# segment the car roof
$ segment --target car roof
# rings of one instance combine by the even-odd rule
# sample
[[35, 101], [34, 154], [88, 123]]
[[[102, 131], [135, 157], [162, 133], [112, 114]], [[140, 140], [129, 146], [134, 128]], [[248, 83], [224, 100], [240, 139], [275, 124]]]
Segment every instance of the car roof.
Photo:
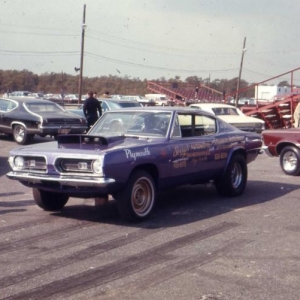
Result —
[[55, 103], [55, 102], [44, 99], [33, 97], [9, 97], [5, 98], [0, 98], [3, 100], [13, 100], [18, 102], [21, 103], [33, 102], [40, 103]]
[[235, 106], [227, 104], [219, 103], [194, 103], [189, 106], [191, 106], [195, 105], [196, 106], [203, 106], [201, 107], [207, 106], [211, 108], [218, 107], [218, 108], [223, 107], [235, 108]]
[[98, 100], [102, 102], [105, 101], [109, 102], [122, 103], [140, 103], [136, 100], [130, 99], [125, 99], [109, 98], [97, 98]]
[[[204, 113], [210, 116], [214, 116], [215, 117], [214, 115], [206, 111], [198, 110], [189, 107], [175, 106], [141, 106], [136, 107], [130, 107], [122, 108], [122, 111], [154, 111], [158, 112], [161, 111], [168, 112], [172, 112], [176, 111], [180, 113], [191, 113], [202, 114]], [[121, 112], [118, 110], [110, 110], [106, 112]]]

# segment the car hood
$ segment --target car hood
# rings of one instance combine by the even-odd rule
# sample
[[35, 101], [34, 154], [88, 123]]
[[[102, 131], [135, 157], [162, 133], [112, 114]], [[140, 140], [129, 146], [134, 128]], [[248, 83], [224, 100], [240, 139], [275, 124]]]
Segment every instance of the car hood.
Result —
[[82, 134], [67, 135], [61, 135], [57, 136], [57, 141], [21, 146], [10, 151], [11, 156], [21, 153], [24, 155], [41, 155], [43, 156], [60, 154], [65, 155], [71, 155], [84, 157], [86, 155], [98, 155], [104, 152], [108, 152], [135, 147], [147, 147], [153, 145], [153, 139], [157, 144], [166, 140], [163, 138], [154, 138], [156, 139], [133, 137], [118, 136], [110, 137], [105, 137]]
[[222, 115], [218, 116], [218, 117], [226, 122], [231, 124], [235, 124], [240, 123], [238, 124], [255, 123], [259, 123], [263, 124], [265, 122], [262, 120], [257, 118], [245, 116], [231, 115], [220, 116]]

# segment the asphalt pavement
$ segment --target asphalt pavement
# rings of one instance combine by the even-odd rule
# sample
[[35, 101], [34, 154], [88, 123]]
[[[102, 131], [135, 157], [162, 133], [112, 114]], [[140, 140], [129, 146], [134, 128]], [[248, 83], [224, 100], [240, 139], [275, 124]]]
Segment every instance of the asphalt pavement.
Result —
[[[260, 300], [299, 299], [300, 289], [300, 203], [299, 199], [300, 177], [287, 176], [281, 171], [278, 158], [272, 158], [264, 154], [248, 166], [248, 183], [244, 194], [236, 198], [223, 198], [218, 195], [214, 187], [201, 185], [185, 186], [159, 194], [154, 213], [148, 221], [135, 224], [124, 223], [119, 217], [115, 201], [111, 199], [107, 205], [95, 207], [91, 199], [71, 199], [61, 212], [53, 213], [43, 211], [34, 204], [31, 190], [18, 182], [8, 179], [5, 175], [9, 170], [7, 158], [10, 149], [17, 146], [13, 140], [0, 135], [0, 299], [137, 299], [149, 300], [160, 299], [235, 300], [239, 299]], [[33, 142], [42, 142], [49, 139], [36, 138]]]

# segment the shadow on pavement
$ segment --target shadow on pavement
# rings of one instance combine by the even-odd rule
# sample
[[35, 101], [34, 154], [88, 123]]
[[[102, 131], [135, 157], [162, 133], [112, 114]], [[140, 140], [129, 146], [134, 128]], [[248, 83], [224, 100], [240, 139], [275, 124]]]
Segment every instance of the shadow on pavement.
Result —
[[118, 213], [116, 201], [112, 200], [107, 204], [99, 207], [84, 205], [72, 205], [72, 198], [67, 205], [61, 212], [52, 213], [53, 216], [59, 217], [76, 219], [102, 223], [139, 227], [161, 228], [178, 226], [195, 222], [230, 212], [234, 210], [239, 209], [274, 200], [287, 194], [299, 188], [299, 185], [280, 183], [276, 182], [248, 181], [247, 188], [242, 196], [232, 198], [219, 196], [213, 186], [207, 187], [203, 185], [187, 186], [179, 187], [170, 191], [162, 192], [158, 194], [156, 204], [152, 215], [145, 221], [138, 223], [130, 223], [122, 221]]

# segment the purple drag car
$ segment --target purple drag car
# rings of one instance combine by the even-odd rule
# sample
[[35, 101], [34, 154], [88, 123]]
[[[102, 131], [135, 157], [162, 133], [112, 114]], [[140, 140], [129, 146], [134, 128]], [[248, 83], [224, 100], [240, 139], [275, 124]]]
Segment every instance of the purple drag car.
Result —
[[253, 161], [261, 151], [262, 142], [260, 135], [250, 132], [245, 132], [238, 129], [207, 112], [187, 108], [173, 107], [139, 107], [105, 112], [87, 134], [61, 135], [56, 141], [21, 147], [11, 150], [9, 156], [9, 161], [12, 171], [6, 174], [8, 178], [17, 180], [26, 186], [33, 188], [33, 197], [37, 205], [45, 210], [51, 211], [62, 210], [70, 197], [85, 198], [106, 198], [110, 195], [115, 199], [121, 216], [127, 220], [142, 220], [149, 216], [154, 206], [157, 192], [163, 189], [176, 187], [180, 185], [214, 182], [217, 192], [223, 196], [237, 196], [243, 194], [247, 181], [247, 164]]

